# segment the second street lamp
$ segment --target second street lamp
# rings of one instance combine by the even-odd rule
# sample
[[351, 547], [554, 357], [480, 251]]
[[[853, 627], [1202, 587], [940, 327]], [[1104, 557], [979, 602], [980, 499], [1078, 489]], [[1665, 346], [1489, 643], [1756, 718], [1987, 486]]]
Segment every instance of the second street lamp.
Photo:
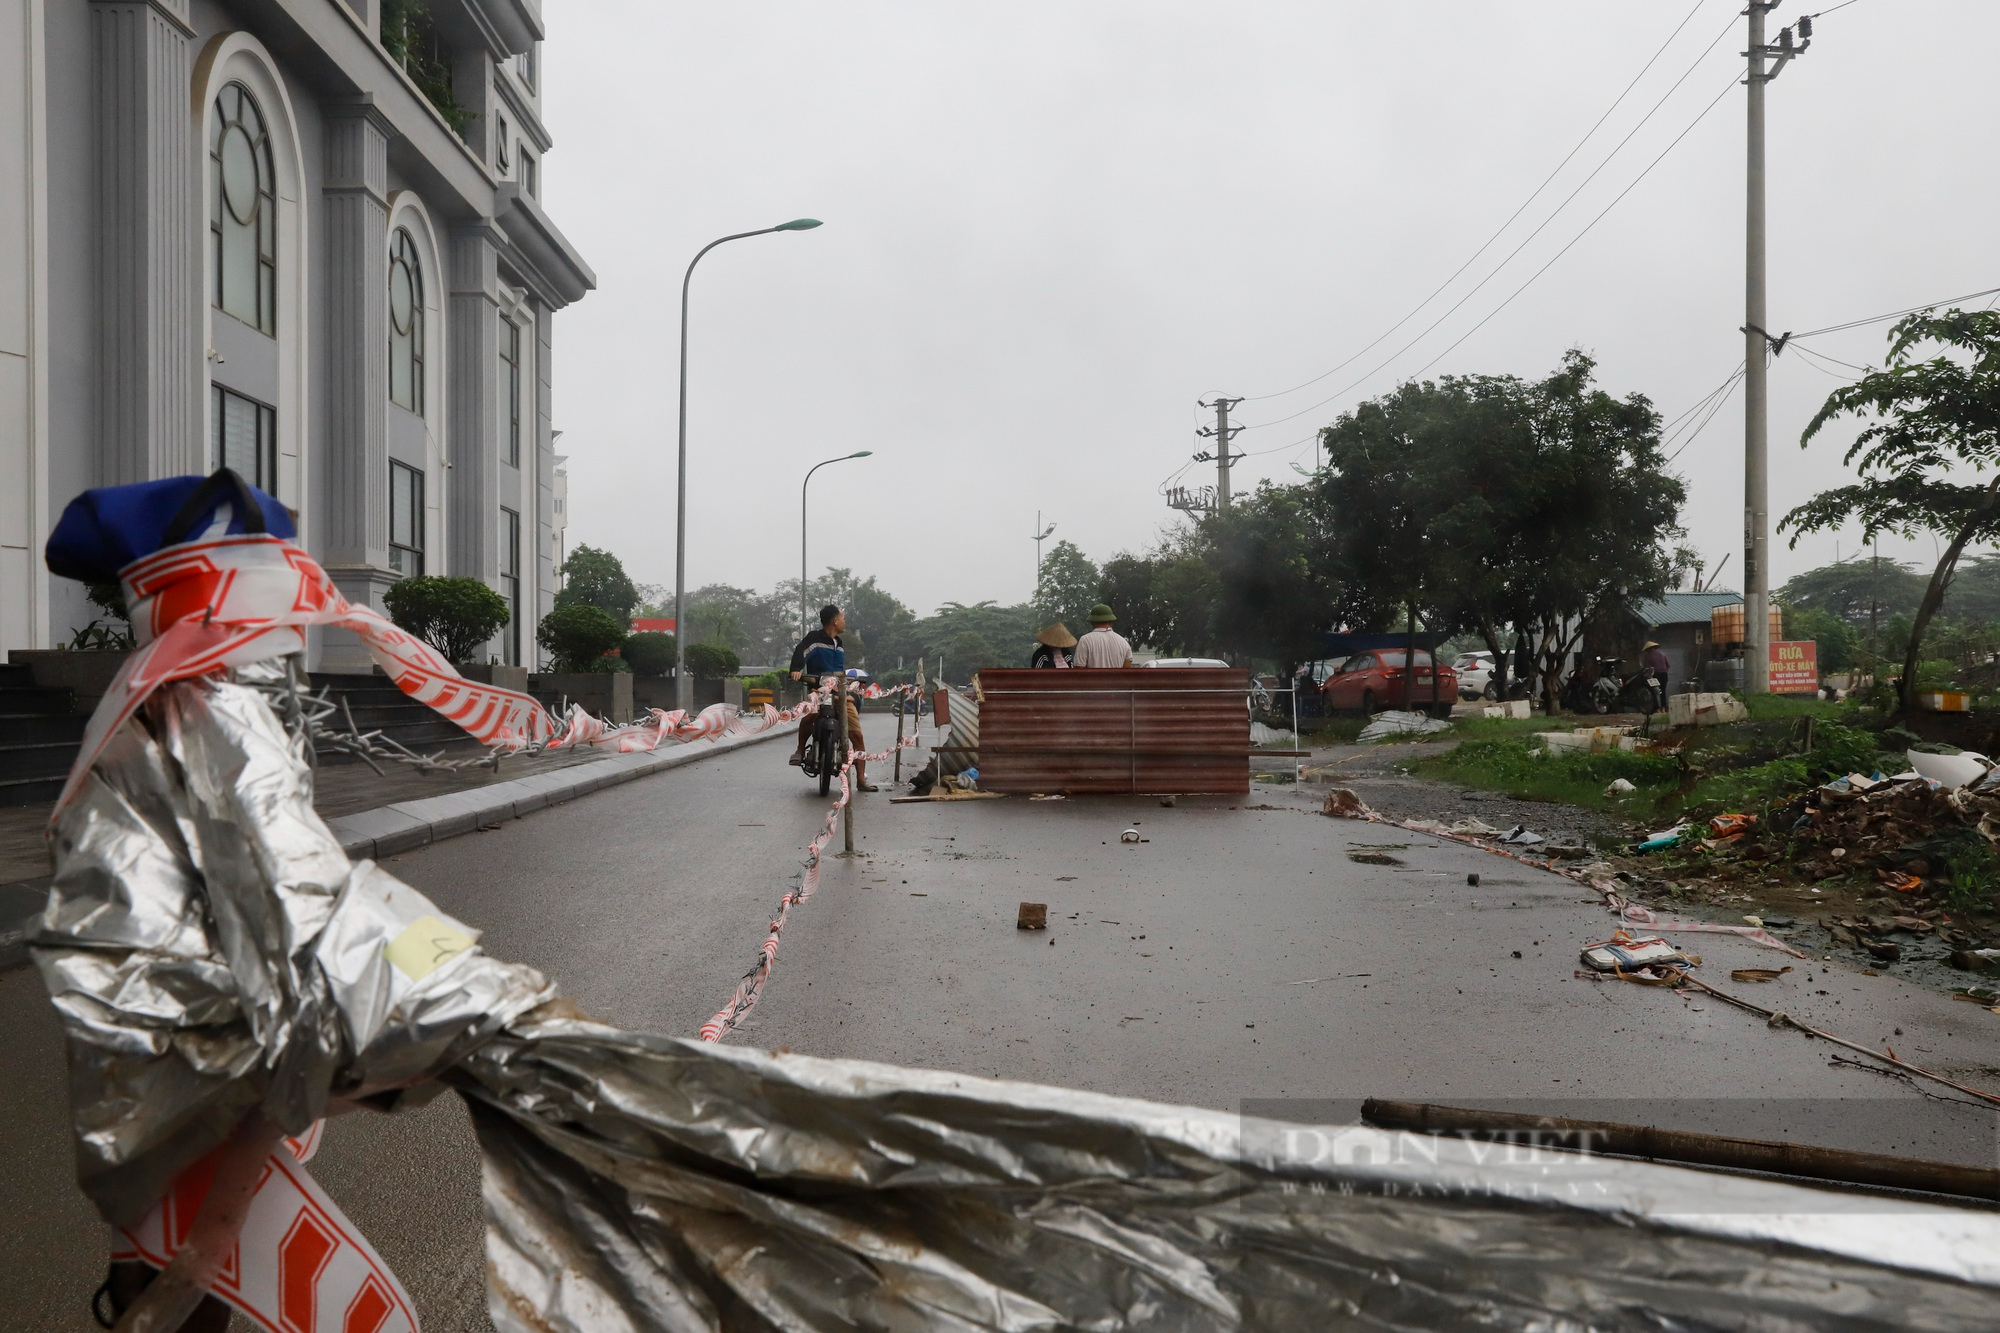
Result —
[[809, 617], [809, 599], [807, 585], [807, 488], [814, 473], [820, 468], [833, 463], [872, 456], [872, 450], [861, 450], [850, 454], [822, 461], [808, 470], [802, 483], [801, 502], [801, 576], [799, 593], [801, 601], [801, 636], [810, 632]]
[[818, 219], [801, 218], [771, 227], [723, 236], [703, 247], [691, 261], [684, 277], [681, 307], [680, 344], [676, 548], [675, 621], [676, 655], [675, 684], [676, 706], [685, 712], [691, 709], [692, 697], [686, 669], [685, 594], [685, 544], [687, 509], [687, 389], [689, 288], [695, 267], [709, 251], [729, 241], [778, 232], [810, 230], [823, 225]]

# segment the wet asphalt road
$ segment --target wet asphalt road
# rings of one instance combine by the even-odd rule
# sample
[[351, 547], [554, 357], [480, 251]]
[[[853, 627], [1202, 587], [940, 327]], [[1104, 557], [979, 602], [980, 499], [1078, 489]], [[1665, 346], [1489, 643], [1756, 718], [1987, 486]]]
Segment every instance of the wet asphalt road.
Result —
[[[1828, 1063], [1828, 1048], [1710, 1000], [1687, 1001], [1662, 990], [1572, 979], [1579, 945], [1609, 933], [1611, 920], [1585, 888], [1474, 849], [1316, 814], [1315, 792], [1260, 786], [1247, 799], [984, 801], [890, 806], [887, 792], [862, 798], [858, 857], [828, 863], [818, 896], [794, 913], [767, 998], [737, 1041], [1074, 1086], [1305, 1119], [1343, 1114], [1366, 1095], [1452, 1102], [1511, 1097], [1537, 1109], [1993, 1164], [1992, 1118], [1922, 1095], [1882, 1075]], [[723, 1001], [748, 963], [822, 807], [776, 743], [643, 780], [388, 862], [450, 913], [484, 928], [488, 950], [544, 968], [593, 1016], [624, 1026], [690, 1035]], [[448, 1096], [406, 1117], [350, 1116], [331, 1125], [314, 1170], [401, 1276], [431, 1331], [484, 1328], [476, 1156], [463, 1110]], [[17, 1279], [17, 1298], [0, 1317], [4, 1329], [91, 1329], [82, 1304], [102, 1273], [103, 1231], [70, 1182], [57, 1028], [32, 971], [0, 976], [0, 1017], [9, 1077], [0, 1083], [0, 1261]], [[1806, 1020], [1988, 1086], [2000, 1081], [2000, 1015], [1837, 964], [1797, 964], [1777, 984], [1733, 987]], [[1702, 974], [1725, 987], [1729, 968], [1791, 961], [1733, 938], [1694, 935], [1679, 941], [1708, 959]], [[1048, 903], [1050, 930], [1024, 933], [1013, 924], [1021, 900]], [[1355, 864], [1345, 853], [1364, 844], [1400, 860], [1393, 866]], [[1120, 844], [1129, 825], [1147, 841]]]

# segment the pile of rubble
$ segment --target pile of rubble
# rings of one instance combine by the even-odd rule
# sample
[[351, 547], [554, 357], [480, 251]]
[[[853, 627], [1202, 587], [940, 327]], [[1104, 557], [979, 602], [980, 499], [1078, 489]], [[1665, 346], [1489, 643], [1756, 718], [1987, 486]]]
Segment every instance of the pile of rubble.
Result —
[[1901, 780], [1878, 780], [1852, 775], [1808, 792], [1780, 825], [1788, 824], [1796, 846], [1800, 873], [1814, 880], [1862, 867], [1872, 870], [1879, 881], [1896, 892], [1913, 895], [1949, 886], [1954, 863], [1990, 859], [1989, 848], [2000, 843], [2000, 780], [1990, 775], [1971, 786], [1946, 787], [1918, 775]]

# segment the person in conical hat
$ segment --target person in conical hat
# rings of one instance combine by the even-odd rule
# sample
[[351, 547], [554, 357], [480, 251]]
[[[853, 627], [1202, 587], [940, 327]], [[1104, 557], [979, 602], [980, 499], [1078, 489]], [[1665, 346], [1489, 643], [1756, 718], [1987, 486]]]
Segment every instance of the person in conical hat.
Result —
[[1066, 668], [1073, 665], [1073, 650], [1077, 643], [1076, 637], [1068, 631], [1064, 624], [1059, 621], [1044, 628], [1036, 638], [1037, 645], [1032, 654], [1029, 664], [1031, 668]]

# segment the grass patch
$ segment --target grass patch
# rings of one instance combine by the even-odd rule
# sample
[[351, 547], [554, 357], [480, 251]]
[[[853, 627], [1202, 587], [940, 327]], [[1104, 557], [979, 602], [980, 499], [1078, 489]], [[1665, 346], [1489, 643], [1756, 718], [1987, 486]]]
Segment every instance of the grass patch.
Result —
[[[1417, 761], [1417, 771], [1478, 789], [1497, 791], [1518, 799], [1557, 802], [1610, 811], [1632, 811], [1673, 790], [1679, 781], [1679, 768], [1671, 754], [1614, 750], [1594, 754], [1570, 751], [1550, 752], [1526, 737], [1516, 735], [1467, 740], [1452, 751]], [[1606, 797], [1604, 787], [1622, 777], [1640, 790], [1622, 797]]]

